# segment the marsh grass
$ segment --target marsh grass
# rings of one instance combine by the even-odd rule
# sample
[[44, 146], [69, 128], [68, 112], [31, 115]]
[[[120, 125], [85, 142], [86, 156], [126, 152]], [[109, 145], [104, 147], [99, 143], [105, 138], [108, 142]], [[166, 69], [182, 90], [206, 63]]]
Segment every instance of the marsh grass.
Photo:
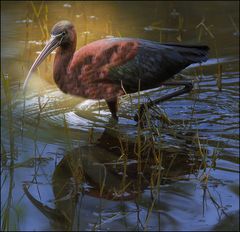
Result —
[[[1, 214], [2, 222], [1, 226], [2, 230], [7, 231], [13, 229], [17, 229], [18, 227], [17, 223], [14, 223], [13, 216], [14, 207], [13, 206], [13, 200], [14, 178], [14, 166], [17, 154], [15, 147], [15, 133], [13, 125], [13, 118], [12, 97], [12, 93], [10, 85], [10, 77], [6, 74], [1, 73], [1, 86], [3, 87], [3, 91], [5, 96], [4, 102], [6, 102], [7, 120], [8, 127], [9, 145], [9, 152], [5, 149], [3, 144], [1, 142], [1, 174], [3, 174], [3, 170], [6, 168], [8, 169], [8, 173], [2, 180], [1, 186], [8, 185], [8, 195], [5, 203], [1, 205]], [[2, 100], [1, 103], [2, 105]]]
[[[47, 25], [48, 25], [48, 8], [47, 4], [43, 1], [42, 0], [38, 9], [37, 7], [33, 1], [30, 1], [31, 6], [33, 11], [34, 18], [38, 23], [38, 25], [41, 31], [43, 40], [47, 40], [49, 36], [49, 33]], [[42, 16], [43, 14], [43, 18]]]
[[[160, 194], [161, 185], [164, 180], [168, 178], [168, 174], [175, 160], [176, 156], [173, 156], [172, 160], [167, 167], [162, 167], [163, 152], [161, 144], [162, 142], [159, 138], [163, 132], [161, 126], [156, 127], [154, 123], [154, 118], [163, 119], [163, 125], [167, 126], [173, 125], [173, 122], [170, 120], [165, 112], [163, 113], [155, 109], [153, 110], [145, 107], [143, 118], [144, 122], [144, 126], [140, 123], [137, 124], [136, 129], [137, 131], [134, 144], [134, 152], [137, 162], [138, 183], [137, 184], [138, 188], [138, 192], [141, 193], [142, 181], [146, 178], [143, 174], [145, 170], [150, 167], [141, 165], [143, 161], [147, 163], [148, 159], [154, 159], [154, 164], [155, 168], [151, 171], [149, 182], [149, 187], [151, 191], [152, 199], [151, 203], [147, 209], [147, 213], [145, 221], [142, 225], [143, 230], [148, 230], [148, 224], [155, 205], [159, 198]], [[124, 159], [124, 177], [127, 170], [128, 149], [123, 144], [124, 138], [119, 138], [121, 144], [120, 148], [122, 156], [120, 158]], [[136, 108], [139, 110], [142, 103], [141, 95], [139, 90], [136, 97], [137, 103], [130, 102], [135, 105], [130, 106], [132, 109]], [[122, 181], [123, 185], [123, 192], [127, 187], [127, 183], [124, 188], [124, 183], [126, 183], [126, 179], [125, 177]], [[192, 117], [194, 114], [194, 106], [192, 112]], [[200, 145], [200, 152], [202, 152], [202, 149]], [[154, 112], [154, 117], [152, 112], [152, 111]], [[164, 170], [164, 176], [162, 171]]]
[[212, 150], [212, 154], [211, 152], [210, 154], [206, 148], [208, 145], [208, 140], [204, 141], [204, 140], [199, 138], [198, 131], [197, 132], [196, 142], [197, 144], [199, 149], [197, 155], [200, 155], [201, 159], [201, 163], [197, 174], [197, 178], [202, 189], [203, 193], [202, 212], [202, 213], [204, 217], [208, 206], [207, 205], [208, 199], [213, 204], [216, 209], [218, 214], [219, 220], [221, 220], [222, 216], [227, 216], [226, 210], [223, 206], [222, 200], [219, 193], [217, 191], [213, 191], [208, 185], [213, 183], [214, 181], [217, 186], [219, 181], [215, 180], [211, 177], [211, 172], [217, 168], [217, 159], [219, 159], [219, 156], [221, 152], [222, 148], [219, 147], [219, 142], [217, 146], [217, 147]]
[[[205, 22], [206, 20], [204, 17], [201, 22], [194, 28], [197, 30], [198, 30], [198, 40], [199, 42], [202, 41], [202, 36], [204, 32], [211, 38], [214, 48], [215, 57], [217, 58], [217, 68], [215, 78], [216, 76], [216, 84], [220, 92], [222, 89], [222, 65], [219, 61], [219, 57], [218, 52], [217, 43], [215, 34], [213, 32], [214, 25], [211, 25], [207, 26]], [[234, 21], [231, 20], [231, 21], [233, 24], [234, 26]], [[232, 19], [231, 16], [230, 19]]]
[[[196, 158], [200, 156], [201, 163], [197, 172], [195, 176], [201, 185], [204, 193], [203, 198], [203, 215], [204, 215], [207, 196], [218, 211], [219, 217], [220, 219], [221, 215], [226, 215], [225, 211], [222, 206], [221, 199], [217, 199], [211, 192], [208, 187], [209, 176], [210, 176], [212, 170], [216, 169], [216, 163], [220, 153], [221, 148], [217, 147], [213, 151], [211, 155], [207, 149], [208, 145], [208, 141], [201, 138], [199, 134], [198, 130], [196, 130], [196, 134], [192, 141], [196, 144], [197, 149], [195, 154]], [[140, 123], [137, 126], [137, 132], [135, 144], [135, 152], [137, 159], [138, 164], [141, 164], [142, 159], [146, 159], [149, 157], [142, 157], [146, 147], [151, 148], [155, 148], [156, 144], [150, 141], [155, 141], [162, 134], [162, 129], [154, 124], [154, 119], [153, 119], [151, 110], [145, 107], [144, 113], [144, 117], [145, 123], [143, 128]], [[152, 194], [152, 202], [148, 209], [147, 215], [143, 226], [144, 230], [147, 230], [147, 226], [152, 212], [154, 210], [154, 206], [159, 197], [160, 189], [161, 184], [164, 178], [161, 174], [162, 168], [162, 155], [161, 146], [157, 146], [160, 148], [157, 151], [155, 150], [154, 156], [157, 168], [158, 166], [157, 172], [153, 171], [151, 176], [150, 183], [150, 187]], [[175, 124], [168, 118], [166, 114], [161, 112], [155, 109], [153, 113], [157, 114], [157, 118], [162, 120], [167, 126]], [[194, 120], [195, 110], [196, 104], [199, 99], [199, 91], [194, 91], [194, 103], [192, 107], [191, 121], [198, 125], [197, 121]], [[196, 80], [201, 81], [203, 74], [203, 68], [201, 65], [196, 71]], [[175, 156], [169, 164], [168, 168], [165, 167], [165, 178], [167, 177], [176, 156]], [[147, 131], [151, 134], [152, 140], [146, 138], [144, 143], [142, 139], [141, 140], [143, 134]], [[140, 108], [140, 94], [137, 94], [137, 110], [141, 109]], [[222, 74], [222, 65], [218, 63], [218, 75], [221, 76]], [[187, 123], [185, 126], [183, 120], [183, 126], [187, 129], [186, 127], [191, 128], [191, 124]], [[218, 88], [221, 90], [221, 78], [219, 78]], [[138, 165], [138, 173], [142, 173], [142, 167]], [[126, 155], [126, 151], [121, 147], [122, 153]], [[141, 184], [141, 178], [139, 178], [139, 187]], [[131, 106], [132, 109], [136, 108], [135, 106]], [[162, 142], [158, 140], [158, 145]], [[134, 103], [131, 101], [131, 105]]]
[[230, 19], [232, 25], [235, 32], [233, 33], [238, 34], [239, 34], [239, 28], [231, 15], [229, 15], [229, 19]]

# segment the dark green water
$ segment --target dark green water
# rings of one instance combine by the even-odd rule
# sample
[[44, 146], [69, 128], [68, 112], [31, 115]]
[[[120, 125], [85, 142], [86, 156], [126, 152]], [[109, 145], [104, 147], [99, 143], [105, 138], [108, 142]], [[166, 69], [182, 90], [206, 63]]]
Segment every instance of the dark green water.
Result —
[[[121, 2], [61, 2], [57, 1], [47, 2], [7, 2], [1, 1], [1, 173], [1, 220], [2, 230], [150, 230], [237, 230], [239, 210], [239, 18], [239, 3], [235, 1], [209, 1]], [[157, 119], [152, 118], [152, 127], [144, 131], [146, 142], [156, 142], [155, 150], [146, 149], [142, 153], [141, 165], [134, 149], [134, 143], [138, 138], [138, 128], [132, 118], [137, 110], [138, 96], [134, 95], [131, 102], [130, 96], [124, 96], [120, 101], [119, 115], [120, 119], [117, 126], [110, 121], [110, 114], [104, 102], [91, 101], [66, 95], [59, 91], [52, 80], [52, 65], [54, 54], [35, 72], [24, 102], [22, 90], [23, 82], [32, 63], [48, 38], [47, 33], [56, 22], [63, 19], [68, 19], [74, 23], [78, 32], [78, 48], [89, 42], [108, 36], [135, 37], [164, 42], [202, 43], [207, 45], [211, 48], [208, 61], [202, 65], [202, 70], [196, 64], [183, 71], [184, 79], [194, 80], [194, 91], [161, 104], [158, 108], [166, 113], [174, 125], [164, 125]], [[154, 99], [169, 90], [161, 88], [147, 94]], [[160, 188], [153, 187], [151, 180], [156, 181], [162, 167]], [[217, 78], [219, 67], [221, 67], [221, 92]], [[127, 165], [127, 175], [122, 189], [124, 169]], [[155, 169], [157, 160], [160, 155], [162, 164]], [[128, 156], [127, 161], [122, 157], [121, 148]], [[201, 151], [206, 160], [206, 168], [201, 155]], [[27, 184], [28, 190], [23, 190], [23, 184]], [[120, 136], [126, 143], [119, 142]], [[55, 209], [46, 208], [42, 204]], [[148, 98], [142, 97], [142, 102]]]

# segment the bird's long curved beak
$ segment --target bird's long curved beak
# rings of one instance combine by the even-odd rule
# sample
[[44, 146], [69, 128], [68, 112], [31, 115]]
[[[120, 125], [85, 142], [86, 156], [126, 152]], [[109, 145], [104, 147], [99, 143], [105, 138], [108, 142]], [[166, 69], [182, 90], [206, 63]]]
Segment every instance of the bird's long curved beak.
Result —
[[59, 41], [59, 36], [52, 36], [50, 40], [48, 41], [46, 45], [41, 52], [34, 62], [28, 73], [28, 74], [24, 82], [23, 89], [24, 93], [25, 92], [27, 85], [30, 79], [32, 73], [42, 62], [52, 51], [60, 45], [61, 41], [60, 39]]

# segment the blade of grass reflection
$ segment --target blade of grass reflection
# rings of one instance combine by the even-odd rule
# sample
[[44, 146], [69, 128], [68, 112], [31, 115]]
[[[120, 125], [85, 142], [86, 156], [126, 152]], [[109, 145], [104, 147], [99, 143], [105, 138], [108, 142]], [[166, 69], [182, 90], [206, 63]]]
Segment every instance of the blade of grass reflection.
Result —
[[[2, 142], [1, 140], [1, 166], [4, 167], [7, 165], [7, 152], [3, 143]], [[3, 170], [2, 168], [1, 171], [1, 175], [3, 171]]]
[[144, 226], [141, 220], [140, 211], [140, 204], [138, 202], [138, 198], [136, 198], [134, 203], [135, 203], [136, 208], [137, 210], [136, 209], [137, 215], [137, 230], [139, 230], [139, 223], [141, 227], [143, 230], [144, 228]]
[[[9, 170], [9, 182], [8, 195], [5, 208], [1, 209], [3, 213], [2, 222], [2, 226], [1, 226], [4, 231], [10, 231], [13, 224], [13, 222], [11, 220], [12, 217], [10, 217], [11, 213], [10, 211], [13, 207], [12, 208], [13, 198], [14, 178], [14, 170], [15, 169], [11, 168]], [[10, 166], [12, 166], [14, 165], [14, 161], [12, 159], [10, 162]]]
[[[124, 212], [119, 213], [119, 212], [114, 214], [117, 214], [112, 216], [112, 214], [113, 214], [115, 213], [111, 213], [108, 215], [110, 216], [109, 218], [107, 214], [107, 216], [105, 216], [105, 218], [102, 219], [103, 222], [100, 223], [95, 225], [94, 229], [101, 229], [101, 226], [106, 225], [104, 224], [110, 223], [117, 220], [124, 218], [125, 218], [131, 214], [135, 213], [135, 211], [129, 211], [131, 212], [123, 213]], [[107, 219], [105, 219], [106, 217], [107, 217]]]
[[152, 200], [152, 202], [150, 208], [148, 208], [146, 217], [144, 225], [144, 231], [145, 231], [149, 230], [147, 228], [150, 217], [153, 210], [153, 208], [157, 199], [156, 196], [155, 194], [155, 196]]
[[14, 225], [13, 224], [9, 222], [11, 221], [10, 216], [11, 212], [10, 211], [13, 207], [12, 208], [13, 200], [13, 189], [15, 184], [14, 183], [14, 164], [16, 156], [15, 147], [15, 143], [13, 123], [12, 99], [12, 94], [10, 86], [10, 82], [8, 74], [3, 74], [2, 72], [1, 78], [3, 86], [5, 97], [6, 97], [7, 113], [8, 121], [7, 119], [8, 127], [9, 138], [10, 152], [10, 162], [8, 170], [9, 172], [8, 178], [9, 178], [8, 194], [5, 208], [1, 208], [1, 209], [3, 213], [2, 226], [3, 230], [10, 230], [10, 226]]
[[[41, 102], [40, 96], [38, 96], [38, 105], [39, 109], [37, 117], [37, 121], [35, 129], [34, 138], [33, 137], [34, 143], [34, 157], [36, 160], [39, 155], [41, 159], [41, 153], [39, 153], [38, 146], [38, 130], [40, 123], [41, 118], [41, 114], [46, 106], [49, 99], [42, 105]], [[41, 200], [41, 196], [38, 184], [38, 179], [37, 181], [38, 174], [40, 167], [40, 165], [36, 165], [36, 163], [35, 162], [34, 169], [34, 173], [32, 181], [33, 182], [37, 183], [37, 189], [40, 200]], [[47, 145], [46, 143], [42, 151], [42, 153], [43, 153]]]
[[12, 95], [11, 91], [9, 78], [8, 74], [3, 74], [3, 72], [1, 76], [4, 92], [6, 99], [8, 122], [9, 141], [10, 145], [10, 153], [11, 159], [12, 159], [16, 158], [14, 156], [15, 151], [14, 144], [15, 144], [14, 139], [14, 131], [15, 133], [13, 126], [12, 108]]

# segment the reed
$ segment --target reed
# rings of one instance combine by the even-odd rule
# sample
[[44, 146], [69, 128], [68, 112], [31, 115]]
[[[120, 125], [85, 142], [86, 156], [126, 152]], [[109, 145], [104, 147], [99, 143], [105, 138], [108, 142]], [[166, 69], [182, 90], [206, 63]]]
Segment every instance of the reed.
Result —
[[[7, 124], [9, 140], [9, 156], [7, 155], [8, 153], [2, 143], [1, 146], [1, 152], [3, 160], [5, 160], [5, 164], [9, 164], [5, 168], [9, 169], [8, 170], [8, 176], [4, 176], [6, 177], [2, 180], [1, 186], [6, 185], [8, 185], [8, 195], [5, 203], [1, 206], [1, 210], [2, 222], [1, 227], [3, 231], [7, 231], [17, 229], [18, 227], [17, 223], [14, 224], [13, 213], [13, 191], [15, 183], [14, 182], [14, 167], [15, 161], [17, 154], [17, 152], [15, 148], [15, 131], [13, 127], [13, 115], [12, 100], [13, 94], [11, 88], [10, 78], [8, 74], [5, 74], [1, 73], [1, 83], [3, 87], [3, 92], [5, 96], [4, 102], [6, 103], [7, 119]], [[3, 162], [2, 165], [4, 164]]]
[[65, 136], [64, 139], [65, 137], [65, 143], [67, 151], [69, 151], [73, 150], [73, 148], [71, 140], [71, 130], [68, 126], [68, 122], [67, 122], [65, 114], [63, 114], [63, 128]]
[[[34, 15], [35, 18], [38, 23], [38, 25], [41, 31], [43, 38], [45, 41], [47, 40], [49, 35], [48, 33], [48, 29], [46, 25], [47, 25], [48, 16], [48, 7], [42, 0], [38, 9], [37, 7], [33, 1], [30, 2]], [[45, 19], [46, 20], [42, 19], [41, 14], [45, 9], [45, 16], [44, 14]]]
[[205, 23], [206, 18], [203, 18], [201, 22], [194, 28], [197, 30], [199, 30], [198, 37], [198, 41], [200, 41], [202, 40], [202, 36], [203, 32], [207, 33], [207, 34], [211, 39], [213, 43], [215, 55], [217, 59], [217, 71], [215, 76], [216, 78], [216, 84], [220, 92], [222, 89], [222, 64], [219, 63], [219, 58], [217, 44], [216, 37], [212, 30], [212, 29], [214, 26], [215, 25], [211, 25], [207, 26]]

